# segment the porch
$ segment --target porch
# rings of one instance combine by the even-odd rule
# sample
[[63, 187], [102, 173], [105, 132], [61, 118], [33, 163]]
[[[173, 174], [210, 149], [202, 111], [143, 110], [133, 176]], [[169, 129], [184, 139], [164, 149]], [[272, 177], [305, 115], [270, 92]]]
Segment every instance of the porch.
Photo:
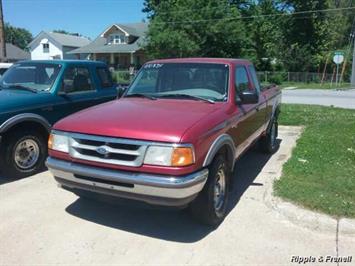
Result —
[[128, 70], [130, 66], [130, 65], [134, 65], [136, 69], [139, 69], [146, 61], [146, 59], [143, 53], [135, 52], [133, 53], [91, 53], [89, 57], [89, 59], [97, 61], [102, 61], [106, 63], [109, 67], [113, 67], [116, 70]]

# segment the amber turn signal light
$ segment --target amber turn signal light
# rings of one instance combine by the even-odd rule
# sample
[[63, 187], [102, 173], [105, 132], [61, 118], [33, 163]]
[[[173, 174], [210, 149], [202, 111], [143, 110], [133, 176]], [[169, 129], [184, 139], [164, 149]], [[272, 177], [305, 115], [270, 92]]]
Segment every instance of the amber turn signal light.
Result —
[[194, 163], [194, 156], [193, 149], [190, 147], [178, 147], [173, 149], [171, 165], [174, 166], [186, 166], [190, 165]]
[[54, 135], [50, 134], [48, 140], [48, 148], [51, 149], [52, 149], [53, 145], [53, 136]]

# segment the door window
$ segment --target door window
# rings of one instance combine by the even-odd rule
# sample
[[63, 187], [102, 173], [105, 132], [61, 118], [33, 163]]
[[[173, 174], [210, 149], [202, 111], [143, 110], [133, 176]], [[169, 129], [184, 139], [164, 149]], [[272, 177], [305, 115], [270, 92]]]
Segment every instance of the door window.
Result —
[[101, 67], [99, 68], [97, 68], [96, 71], [100, 81], [101, 88], [111, 88], [113, 87], [113, 83], [111, 75], [107, 68]]
[[249, 90], [251, 86], [250, 85], [246, 68], [243, 66], [239, 66], [236, 68], [235, 79], [235, 85], [236, 93], [238, 94], [245, 91]]
[[70, 67], [72, 68], [67, 69], [64, 76], [63, 83], [63, 88], [66, 93], [73, 93], [90, 91], [94, 90], [91, 79], [90, 74], [88, 69], [84, 67]]
[[256, 92], [260, 92], [260, 85], [255, 69], [253, 65], [250, 65], [249, 67], [249, 71], [251, 75], [251, 76], [255, 89], [258, 91]]

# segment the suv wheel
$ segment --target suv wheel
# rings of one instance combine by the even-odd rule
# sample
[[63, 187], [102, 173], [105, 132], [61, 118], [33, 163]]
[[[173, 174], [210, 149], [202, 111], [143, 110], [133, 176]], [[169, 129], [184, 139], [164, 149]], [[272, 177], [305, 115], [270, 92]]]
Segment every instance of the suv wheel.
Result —
[[209, 174], [208, 179], [203, 189], [194, 201], [190, 204], [189, 209], [193, 217], [204, 224], [211, 225], [215, 226], [221, 223], [224, 219], [226, 215], [229, 195], [229, 173], [226, 161], [223, 155], [218, 155], [213, 161], [209, 168]]
[[276, 118], [272, 119], [270, 127], [266, 135], [267, 136], [262, 137], [260, 141], [261, 149], [263, 152], [271, 154], [275, 152], [278, 148], [277, 138], [278, 134], [278, 123]]
[[5, 137], [4, 141], [2, 143], [3, 147], [0, 152], [0, 162], [1, 168], [6, 176], [17, 178], [28, 176], [32, 175], [38, 172], [44, 168], [44, 163], [47, 153], [47, 147], [45, 137], [40, 134], [36, 132], [31, 130], [27, 130], [22, 132], [18, 131]]

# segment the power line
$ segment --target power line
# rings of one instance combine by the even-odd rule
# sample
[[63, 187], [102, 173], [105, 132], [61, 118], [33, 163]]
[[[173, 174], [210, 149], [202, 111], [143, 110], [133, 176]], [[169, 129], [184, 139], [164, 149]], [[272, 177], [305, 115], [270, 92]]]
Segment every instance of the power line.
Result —
[[[210, 7], [206, 7], [191, 9], [176, 10], [164, 11], [165, 12], [158, 11], [154, 11], [160, 15], [163, 14], [170, 14], [175, 13], [173, 14], [180, 13], [189, 13], [197, 11], [202, 11], [220, 10], [222, 11], [227, 10], [231, 8], [235, 8], [239, 10], [236, 4], [233, 4], [226, 2], [226, 6]], [[345, 9], [343, 8], [333, 8], [334, 10], [339, 9]], [[246, 5], [251, 6], [252, 4], [247, 3]], [[349, 7], [352, 7], [352, 3], [351, 4], [350, 2]], [[281, 12], [281, 10], [278, 11]], [[300, 12], [302, 12], [301, 10]]]
[[274, 17], [287, 16], [291, 16], [303, 14], [323, 13], [330, 12], [335, 12], [349, 10], [354, 10], [355, 8], [355, 7], [346, 7], [342, 8], [337, 8], [327, 9], [313, 10], [301, 11], [289, 13], [271, 14], [257, 15], [247, 16], [243, 16], [228, 18], [205, 19], [197, 20], [193, 20], [187, 21], [189, 20], [181, 21], [175, 21], [159, 22], [155, 22], [158, 24], [188, 24], [213, 21], [219, 21], [223, 20], [228, 21], [237, 20], [250, 19], [266, 17]]

